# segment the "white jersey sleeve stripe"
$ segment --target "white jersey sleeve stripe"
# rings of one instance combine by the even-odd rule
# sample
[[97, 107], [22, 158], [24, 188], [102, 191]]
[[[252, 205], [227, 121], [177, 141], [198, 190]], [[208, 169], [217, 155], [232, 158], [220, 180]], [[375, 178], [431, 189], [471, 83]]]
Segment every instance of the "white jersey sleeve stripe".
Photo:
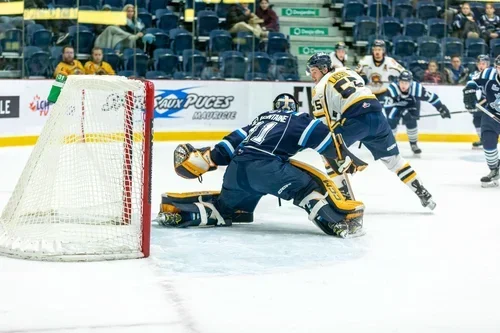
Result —
[[236, 130], [239, 135], [244, 139], [246, 138], [248, 134], [243, 130], [243, 129], [239, 128]]
[[329, 133], [327, 135], [321, 143], [315, 149], [316, 151], [320, 153], [324, 151], [328, 145], [332, 142], [332, 135], [333, 134]]
[[230, 154], [232, 157], [234, 154], [234, 148], [231, 143], [227, 140], [223, 140], [220, 142], [222, 145]]
[[319, 124], [320, 120], [316, 120], [318, 119], [315, 120], [310, 122], [303, 132], [299, 140], [298, 145], [303, 147], [306, 144], [309, 137], [312, 132], [317, 125]]

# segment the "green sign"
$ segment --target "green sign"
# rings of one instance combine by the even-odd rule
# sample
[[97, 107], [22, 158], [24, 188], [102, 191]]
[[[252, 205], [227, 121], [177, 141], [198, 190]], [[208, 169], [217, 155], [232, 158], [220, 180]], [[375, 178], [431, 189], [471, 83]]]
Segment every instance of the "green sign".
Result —
[[334, 47], [322, 46], [299, 46], [298, 51], [299, 55], [312, 55], [318, 52], [324, 52], [329, 53], [334, 52], [335, 48]]
[[281, 12], [281, 16], [296, 17], [319, 17], [320, 15], [320, 9], [318, 8], [301, 8], [290, 7], [286, 8], [282, 8]]
[[290, 27], [290, 31], [289, 34], [293, 36], [328, 36], [328, 28], [318, 27]]

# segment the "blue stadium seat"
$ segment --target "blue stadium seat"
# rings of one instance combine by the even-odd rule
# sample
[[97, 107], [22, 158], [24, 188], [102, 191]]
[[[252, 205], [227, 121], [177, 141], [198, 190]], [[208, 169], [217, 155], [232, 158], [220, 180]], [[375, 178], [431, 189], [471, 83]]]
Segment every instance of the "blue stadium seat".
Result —
[[153, 51], [153, 58], [156, 62], [160, 56], [168, 54], [173, 54], [173, 53], [170, 49], [166, 48], [158, 48]]
[[226, 4], [221, 2], [216, 5], [216, 13], [219, 18], [226, 18], [230, 4]]
[[342, 21], [345, 22], [353, 22], [355, 21], [357, 17], [364, 15], [365, 11], [365, 7], [363, 3], [359, 0], [346, 0], [342, 9]]
[[397, 36], [393, 38], [393, 51], [394, 55], [397, 55], [403, 57], [411, 56], [415, 54], [416, 54], [416, 49], [417, 45], [416, 44], [411, 37], [405, 36]]
[[132, 4], [133, 5], [137, 8], [147, 8], [146, 1], [147, 0], [125, 0], [124, 5], [128, 4]]
[[496, 15], [500, 15], [500, 2], [494, 2], [493, 4], [495, 9], [495, 13]]
[[361, 16], [356, 18], [355, 22], [356, 22], [354, 29], [354, 41], [367, 41], [369, 37], [376, 34], [377, 27], [377, 23], [375, 18], [368, 16]]
[[101, 7], [101, 1], [99, 0], [80, 0], [79, 3], [80, 8], [81, 10], [83, 6], [89, 6], [94, 8], [95, 9], [100, 9]]
[[26, 60], [30, 58], [31, 58], [32, 55], [38, 52], [43, 52], [43, 51], [40, 47], [34, 46], [26, 46], [23, 48], [23, 52], [22, 54], [24, 59]]
[[406, 36], [412, 37], [416, 39], [417, 38], [422, 36], [427, 35], [427, 31], [426, 26], [422, 20], [421, 19], [413, 18], [407, 18], [405, 19], [404, 20], [404, 30], [403, 28], [404, 33], [402, 33]]
[[179, 28], [178, 27], [178, 20], [179, 20], [178, 16], [172, 13], [168, 13], [170, 14], [165, 14], [161, 15], [157, 24], [157, 27], [168, 32], [169, 32], [173, 29]]
[[72, 36], [77, 35], [75, 34], [79, 31], [90, 31], [90, 30], [87, 26], [80, 24], [78, 25], [73, 25], [68, 27], [68, 33]]
[[121, 60], [120, 56], [114, 53], [113, 51], [109, 52], [104, 52], [104, 49], [103, 51], [103, 60], [109, 63], [114, 70], [115, 70], [115, 73], [121, 66]]
[[384, 35], [390, 38], [394, 38], [393, 37], [401, 34], [401, 24], [398, 19], [394, 18], [395, 17], [387, 16], [389, 17], [384, 17], [381, 19], [380, 26], [381, 27], [380, 34]]
[[197, 13], [197, 36], [205, 36], [203, 37], [209, 36], [210, 32], [211, 31], [219, 28], [219, 19], [214, 11], [206, 10], [202, 10]]
[[465, 41], [465, 55], [468, 57], [476, 58], [478, 55], [483, 54], [487, 54], [488, 52], [488, 47], [484, 39], [480, 38], [467, 38]]
[[49, 47], [50, 59], [51, 65], [55, 68], [57, 65], [62, 59], [62, 46], [51, 46], [53, 47]]
[[169, 35], [171, 42], [171, 48], [174, 52], [175, 54], [180, 55], [181, 55], [184, 50], [191, 49], [192, 47], [192, 37], [191, 33], [186, 30], [181, 28], [176, 28], [178, 29], [174, 29], [170, 30], [170, 34]]
[[161, 55], [156, 59], [155, 60], [155, 68], [157, 71], [161, 71], [165, 73], [169, 78], [173, 78], [175, 73], [179, 71], [179, 57], [176, 55], [172, 53], [168, 53], [166, 54]]
[[468, 57], [464, 57], [462, 60], [462, 65], [467, 68], [469, 69], [469, 73], [474, 73], [477, 69], [476, 62], [476, 58]]
[[149, 12], [151, 13], [155, 13], [155, 16], [158, 17], [155, 12], [159, 9], [166, 9], [170, 2], [169, 0], [150, 0], [149, 3]]
[[389, 6], [387, 2], [387, 0], [369, 0], [368, 3], [368, 14], [366, 15], [373, 17], [384, 17], [388, 15], [389, 15]]
[[166, 73], [165, 73], [161, 71], [150, 71], [146, 72], [145, 78], [150, 80], [155, 79], [164, 79], [169, 78]]
[[433, 18], [437, 18], [438, 14], [438, 8], [435, 3], [434, 3], [430, 1], [422, 1], [422, 0], [417, 3], [417, 17], [425, 21], [426, 20]]
[[433, 58], [437, 57], [441, 55], [441, 45], [437, 39], [434, 37], [427, 36], [423, 37], [419, 37], [417, 41], [418, 45], [418, 52], [419, 56], [421, 56], [429, 58]]
[[221, 30], [217, 29], [210, 32], [210, 37], [208, 45], [207, 44], [208, 50], [208, 54], [212, 56], [217, 55], [223, 52], [232, 50], [232, 38], [230, 34], [227, 30]]
[[463, 50], [464, 48], [462, 39], [454, 37], [446, 37], [441, 40], [443, 53], [444, 56], [450, 56], [457, 55], [462, 56], [463, 54]]
[[246, 63], [242, 53], [235, 51], [226, 51], [221, 54], [220, 58], [222, 76], [226, 79], [238, 79], [242, 80], [245, 78], [246, 68]]
[[54, 0], [54, 6], [57, 8], [67, 8], [76, 7], [76, 1], [70, 0]]
[[44, 26], [40, 24], [34, 24], [27, 26], [25, 31], [27, 40], [28, 42], [32, 42], [34, 33], [37, 31], [42, 30], [46, 30]]
[[246, 80], [267, 80], [271, 77], [269, 71], [271, 63], [271, 59], [267, 53], [261, 52], [254, 52], [248, 54], [248, 66], [246, 76]]
[[95, 36], [92, 32], [88, 31], [79, 31], [78, 34], [73, 37], [73, 43], [72, 41], [73, 46], [75, 49], [75, 53], [80, 54], [90, 54], [94, 43]]
[[163, 15], [168, 14], [172, 14], [172, 13], [169, 9], [165, 8], [159, 8], [154, 11], [154, 14], [157, 20]]
[[444, 19], [438, 18], [432, 18], [427, 21], [428, 28], [429, 32], [429, 36], [435, 37], [439, 39], [445, 37], [446, 24]]
[[197, 0], [185, 0], [185, 8], [191, 8], [195, 10], [195, 12], [201, 11], [202, 10], [206, 10], [207, 6], [207, 5], [205, 2]]
[[138, 16], [138, 18], [142, 21], [146, 28], [148, 28], [152, 27], [152, 20], [153, 22], [152, 15], [149, 13], [139, 13]]
[[469, 4], [472, 12], [473, 12], [476, 19], [477, 21], [484, 13], [485, 15], [485, 2], [470, 2]]
[[93, 11], [97, 10], [96, 7], [92, 6], [85, 5], [81, 5], [77, 8], [80, 10]]
[[258, 49], [260, 41], [259, 39], [254, 37], [253, 33], [245, 31], [241, 31], [237, 33], [236, 40], [236, 50], [245, 54], [249, 52], [253, 52], [253, 51]]
[[267, 45], [266, 49], [267, 53], [271, 56], [275, 53], [278, 52], [285, 52], [289, 49], [289, 44], [287, 39], [284, 34], [277, 32], [269, 32]]
[[125, 61], [125, 70], [129, 70], [133, 71], [134, 69], [138, 76], [144, 77], [148, 69], [149, 65], [149, 59], [147, 55], [143, 54], [137, 54], [134, 56], [130, 57], [126, 60]]
[[437, 57], [435, 60], [437, 61], [439, 69], [440, 70], [442, 71], [445, 68], [451, 69], [451, 61], [450, 57], [446, 56], [447, 57]]
[[408, 64], [406, 62], [403, 58], [404, 57], [402, 57], [398, 55], [392, 55], [392, 58], [398, 62], [399, 64], [405, 68], [408, 68]]
[[123, 8], [124, 4], [123, 5], [123, 0], [103, 0], [103, 5], [110, 5], [112, 7], [116, 7]]
[[140, 54], [140, 55], [144, 54], [144, 51], [138, 48], [125, 48], [123, 51], [123, 58], [124, 60], [128, 60], [129, 58], [134, 56], [134, 54]]
[[493, 59], [500, 55], [500, 38], [496, 38], [498, 39], [494, 39], [490, 40], [490, 55]]
[[52, 70], [50, 64], [50, 54], [45, 51], [38, 51], [31, 54], [29, 58], [25, 60], [25, 65], [26, 73], [28, 77], [50, 77], [52, 74]]
[[155, 39], [154, 44], [156, 47], [157, 48], [168, 48], [170, 45], [170, 39], [168, 34], [163, 31], [159, 31], [161, 32], [156, 32], [154, 33]]
[[0, 40], [0, 45], [4, 53], [5, 52], [18, 53], [21, 51], [23, 43], [23, 39], [22, 30], [18, 29], [8, 29], [10, 30], [6, 30], [3, 34], [4, 38]]
[[207, 59], [200, 51], [196, 50], [189, 49], [183, 51], [183, 71], [187, 79], [191, 79], [193, 78], [197, 79], [201, 78], [201, 74], [207, 63]]
[[39, 30], [34, 33], [32, 37], [31, 45], [40, 47], [41, 48], [46, 51], [48, 51], [48, 48], [51, 46], [52, 42], [52, 32], [44, 29], [43, 30]]
[[413, 7], [411, 3], [411, 0], [394, 0], [392, 4], [392, 8], [393, 8], [392, 12], [393, 16], [401, 21], [405, 19], [406, 18], [412, 17], [413, 9]]
[[298, 68], [298, 63], [296, 57], [288, 53], [277, 53], [273, 54], [274, 70], [272, 74], [274, 78], [280, 81], [299, 81]]
[[428, 66], [429, 60], [427, 57], [417, 56], [411, 56], [404, 59], [404, 60], [407, 64], [409, 69], [413, 72], [416, 72], [414, 68], [419, 68], [424, 71], [427, 70]]
[[130, 77], [131, 76], [137, 76], [136, 73], [135, 74], [133, 70], [121, 70], [123, 71], [119, 71], [117, 74], [120, 76]]
[[0, 23], [0, 33], [1, 33], [7, 30], [14, 29], [14, 25], [13, 25], [10, 23]]

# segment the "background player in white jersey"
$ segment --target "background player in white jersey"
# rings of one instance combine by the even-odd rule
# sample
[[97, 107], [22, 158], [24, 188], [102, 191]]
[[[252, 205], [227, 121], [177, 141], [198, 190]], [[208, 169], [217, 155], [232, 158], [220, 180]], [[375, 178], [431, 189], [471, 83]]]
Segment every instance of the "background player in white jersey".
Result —
[[418, 138], [418, 126], [417, 121], [419, 117], [419, 113], [417, 109], [417, 101], [425, 101], [434, 106], [441, 115], [442, 118], [450, 118], [450, 113], [448, 109], [440, 100], [439, 96], [425, 89], [420, 83], [413, 81], [413, 76], [410, 71], [406, 70], [401, 73], [397, 83], [391, 83], [388, 88], [388, 96], [392, 99], [393, 104], [384, 106], [389, 124], [395, 136], [397, 131], [397, 127], [402, 119], [406, 129], [411, 148], [414, 154], [421, 154], [421, 149], [417, 146]]
[[400, 73], [406, 69], [397, 62], [397, 61], [385, 55], [386, 49], [385, 42], [382, 40], [374, 40], [372, 47], [372, 54], [363, 57], [359, 62], [356, 71], [365, 81], [367, 87], [368, 87], [381, 103], [385, 103], [386, 92], [389, 84], [399, 77]]
[[[390, 127], [384, 114], [382, 106], [372, 92], [364, 85], [363, 80], [356, 72], [347, 68], [333, 69], [329, 55], [325, 53], [317, 53], [308, 60], [307, 69], [316, 85], [313, 90], [312, 104], [314, 116], [327, 122], [334, 133], [341, 134], [345, 143], [348, 147], [358, 141], [362, 143], [372, 154], [375, 160], [380, 159], [389, 170], [397, 174], [401, 181], [407, 185], [420, 198], [422, 206], [434, 209], [435, 205], [431, 195], [423, 185], [420, 179], [409, 163], [402, 158]], [[331, 177], [336, 178], [334, 174], [328, 173]]]
[[[474, 108], [471, 112], [473, 116], [473, 124], [480, 139], [472, 144], [473, 149], [482, 149], [481, 134], [481, 120], [484, 112], [479, 112]], [[478, 56], [476, 65], [477, 69], [475, 72], [470, 74], [470, 80], [473, 80], [479, 77], [479, 74], [484, 70], [490, 66], [490, 59], [488, 55], [484, 54]], [[481, 100], [485, 99], [484, 93], [481, 90]]]
[[332, 62], [332, 67], [334, 68], [338, 68], [345, 67], [345, 63], [347, 59], [346, 48], [347, 50], [347, 48], [345, 44], [346, 43], [340, 42], [336, 44], [334, 52], [330, 53], [330, 57]]

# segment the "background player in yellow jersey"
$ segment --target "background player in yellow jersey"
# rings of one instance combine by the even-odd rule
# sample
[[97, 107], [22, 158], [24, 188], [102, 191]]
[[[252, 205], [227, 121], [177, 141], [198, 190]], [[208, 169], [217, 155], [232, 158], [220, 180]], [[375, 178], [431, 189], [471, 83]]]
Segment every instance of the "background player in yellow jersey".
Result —
[[92, 75], [114, 75], [116, 74], [114, 70], [111, 65], [103, 60], [103, 50], [97, 46], [92, 49], [91, 59], [85, 63], [85, 74]]
[[66, 76], [71, 75], [78, 75], [85, 74], [85, 70], [80, 61], [74, 59], [74, 48], [70, 46], [65, 46], [63, 49], [62, 60], [57, 66], [54, 72], [54, 76], [55, 78], [58, 74], [62, 74]]
[[[401, 181], [407, 185], [420, 199], [423, 206], [434, 210], [435, 204], [431, 195], [423, 185], [413, 168], [401, 156], [393, 134], [386, 118], [383, 113], [383, 107], [369, 88], [365, 86], [363, 79], [354, 71], [347, 68], [341, 68], [333, 69], [330, 56], [326, 53], [317, 53], [308, 60], [307, 69], [316, 85], [313, 90], [312, 104], [314, 116], [330, 125], [330, 130], [336, 134], [341, 134], [345, 143], [348, 147], [358, 141], [362, 143], [372, 154], [376, 161], [380, 159], [388, 169], [397, 174]], [[327, 169], [330, 176], [335, 179], [335, 173]]]

